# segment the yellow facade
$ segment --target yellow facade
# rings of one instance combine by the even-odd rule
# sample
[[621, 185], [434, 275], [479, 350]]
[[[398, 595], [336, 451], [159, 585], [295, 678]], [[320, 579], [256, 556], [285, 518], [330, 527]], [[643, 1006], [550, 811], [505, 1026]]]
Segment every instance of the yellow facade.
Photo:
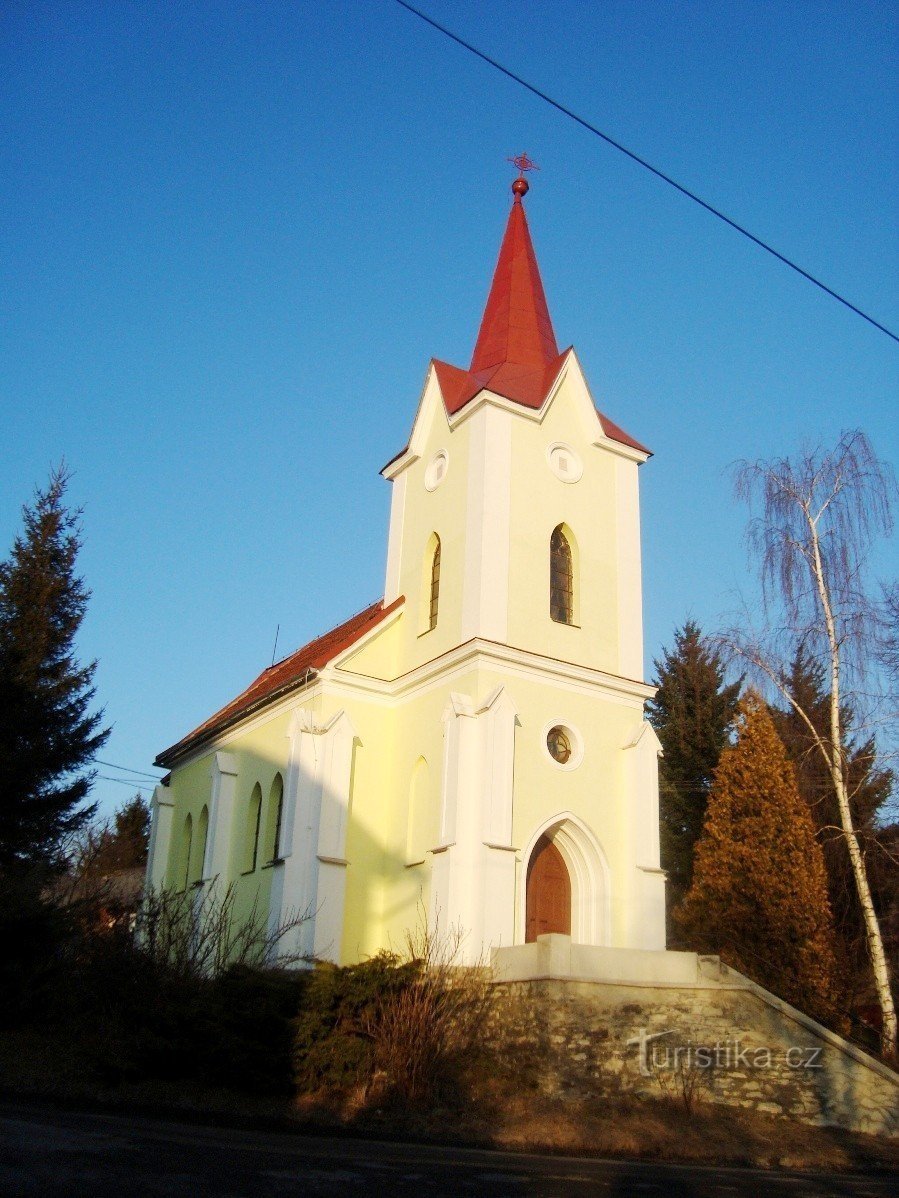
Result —
[[[408, 446], [384, 471], [393, 488], [384, 604], [389, 613], [366, 634], [295, 686], [186, 751], [159, 758], [171, 767], [171, 785], [158, 789], [150, 879], [162, 886], [234, 884], [242, 912], [256, 903], [275, 923], [292, 910], [308, 913], [294, 948], [347, 963], [402, 943], [423, 917], [443, 929], [456, 925], [466, 937], [462, 956], [470, 960], [526, 938], [527, 866], [542, 835], [558, 846], [570, 875], [571, 935], [580, 942], [638, 948], [664, 948], [664, 880], [658, 860], [657, 740], [643, 720], [642, 650], [638, 467], [648, 453], [606, 435], [575, 355], [567, 353], [539, 410], [485, 389], [451, 416], [434, 365], [429, 370]], [[569, 624], [550, 616], [550, 540], [561, 525], [570, 548], [573, 613]], [[284, 786], [280, 839], [273, 864], [260, 849], [251, 870], [254, 787], [262, 794], [259, 845], [270, 843], [268, 797], [276, 775]], [[212, 820], [200, 872], [182, 861], [185, 820], [198, 829], [205, 806]], [[563, 726], [573, 751], [565, 764], [552, 760], [547, 733]], [[440, 549], [436, 624], [432, 624], [433, 556], [437, 538]]]

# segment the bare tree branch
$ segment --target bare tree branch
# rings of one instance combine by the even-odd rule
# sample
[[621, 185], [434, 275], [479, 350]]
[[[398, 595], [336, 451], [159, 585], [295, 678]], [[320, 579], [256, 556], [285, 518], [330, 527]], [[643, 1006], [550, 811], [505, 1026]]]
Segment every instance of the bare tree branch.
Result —
[[[891, 470], [876, 457], [864, 433], [858, 430], [844, 433], [833, 450], [805, 451], [797, 457], [738, 464], [735, 480], [735, 494], [749, 505], [751, 516], [747, 536], [751, 557], [757, 562], [762, 586], [764, 634], [740, 628], [723, 636], [723, 643], [769, 683], [801, 720], [826, 767], [835, 796], [864, 921], [868, 951], [883, 1017], [882, 1052], [894, 1058], [897, 1048], [897, 1020], [883, 940], [867, 874], [864, 853], [852, 813], [843, 707], [847, 684], [863, 679], [879, 642], [886, 661], [899, 661], [899, 641], [877, 639], [885, 621], [865, 586], [867, 556], [875, 539], [892, 531], [891, 502], [897, 489]], [[800, 643], [825, 667], [829, 683], [829, 727], [825, 736], [790, 687], [783, 642]], [[899, 587], [886, 592], [886, 612], [899, 613]]]

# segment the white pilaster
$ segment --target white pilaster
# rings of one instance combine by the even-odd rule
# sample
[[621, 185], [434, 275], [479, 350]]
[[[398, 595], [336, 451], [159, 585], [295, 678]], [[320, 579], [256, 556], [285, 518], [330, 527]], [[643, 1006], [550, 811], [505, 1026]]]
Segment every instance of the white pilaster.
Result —
[[387, 606], [399, 597], [405, 514], [405, 505], [408, 473], [404, 471], [391, 481], [391, 500], [387, 558], [384, 604]]
[[429, 919], [430, 928], [443, 937], [451, 936], [455, 928], [469, 934], [472, 919], [470, 887], [467, 883], [471, 870], [470, 856], [472, 788], [477, 782], [478, 755], [474, 727], [474, 708], [469, 696], [453, 692], [443, 713], [444, 741], [439, 842], [433, 856]]
[[615, 462], [616, 492], [617, 599], [619, 638], [619, 672], [625, 677], [642, 681], [643, 666], [642, 591], [638, 464], [618, 457]]
[[273, 868], [269, 929], [300, 916], [304, 922], [280, 945], [280, 952], [339, 961], [343, 923], [346, 866], [345, 851], [355, 733], [348, 715], [341, 711], [321, 727], [316, 725], [311, 712], [303, 708], [295, 712], [288, 736], [291, 742], [282, 823], [281, 850], [282, 863]]
[[444, 937], [458, 930], [464, 937], [459, 958], [467, 964], [488, 959], [490, 948], [514, 942], [515, 854], [511, 842], [514, 739], [517, 711], [503, 688], [498, 688], [483, 707], [476, 710], [468, 696], [453, 693], [444, 713], [444, 759], [440, 845], [433, 855], [430, 922]]
[[314, 953], [317, 958], [339, 962], [343, 930], [347, 862], [345, 857], [346, 835], [351, 796], [350, 789], [353, 756], [356, 734], [348, 715], [340, 711], [322, 731], [321, 809], [317, 847], [318, 880], [314, 938]]
[[238, 769], [236, 757], [228, 752], [216, 751], [210, 771], [212, 782], [209, 815], [209, 823], [203, 867], [203, 881], [220, 878], [225, 885], [230, 880], [230, 861], [233, 838], [233, 826]]
[[644, 720], [625, 747], [627, 766], [625, 774], [628, 789], [625, 797], [630, 815], [629, 839], [631, 856], [634, 863], [629, 890], [627, 930], [627, 947], [647, 949], [664, 949], [666, 944], [665, 923], [665, 875], [660, 866], [658, 760], [662, 747], [652, 726]]
[[[289, 749], [279, 851], [282, 863], [273, 866], [270, 895], [269, 930], [272, 935], [278, 926], [296, 918], [305, 917], [303, 923], [281, 942], [276, 951], [281, 955], [312, 956], [314, 927], [314, 869], [318, 811], [318, 768], [312, 713], [304, 708], [294, 712], [288, 733]], [[311, 833], [315, 821], [315, 838]]]
[[158, 784], [154, 789], [151, 801], [151, 827], [146, 874], [146, 887], [155, 891], [164, 887], [167, 880], [166, 876], [171, 846], [174, 808], [174, 799], [170, 788]]
[[481, 931], [481, 951], [486, 961], [492, 948], [514, 943], [515, 882], [516, 858], [512, 837], [515, 732], [518, 721], [517, 709], [504, 687], [498, 687], [489, 698], [479, 714], [483, 756], [482, 843], [480, 853], [482, 858], [480, 896], [483, 924]]
[[512, 415], [507, 411], [487, 402], [470, 419], [469, 471], [466, 522], [461, 635], [462, 643], [477, 636], [504, 643], [507, 639], [511, 504], [512, 436]]

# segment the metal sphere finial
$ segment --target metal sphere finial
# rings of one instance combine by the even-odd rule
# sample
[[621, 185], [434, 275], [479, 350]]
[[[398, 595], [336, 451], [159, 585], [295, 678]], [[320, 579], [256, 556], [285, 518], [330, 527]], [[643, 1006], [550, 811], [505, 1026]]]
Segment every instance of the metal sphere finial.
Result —
[[529, 185], [524, 172], [539, 169], [538, 165], [524, 152], [507, 160], [519, 169], [519, 177], [512, 183], [512, 190], [515, 197], [515, 202], [519, 202], [529, 189]]

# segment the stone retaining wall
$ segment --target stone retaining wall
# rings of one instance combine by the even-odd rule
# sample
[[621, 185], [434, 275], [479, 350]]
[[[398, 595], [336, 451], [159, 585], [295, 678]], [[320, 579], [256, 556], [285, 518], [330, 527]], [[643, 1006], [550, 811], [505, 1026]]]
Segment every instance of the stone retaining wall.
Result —
[[584, 1097], [632, 1092], [656, 1095], [693, 1090], [700, 1101], [713, 1101], [786, 1116], [813, 1124], [828, 1124], [881, 1135], [899, 1136], [899, 1075], [715, 959], [702, 959], [697, 982], [660, 984], [548, 978], [497, 982], [498, 1003], [497, 1026], [507, 1051], [525, 1059], [537, 1085], [548, 1094]]

